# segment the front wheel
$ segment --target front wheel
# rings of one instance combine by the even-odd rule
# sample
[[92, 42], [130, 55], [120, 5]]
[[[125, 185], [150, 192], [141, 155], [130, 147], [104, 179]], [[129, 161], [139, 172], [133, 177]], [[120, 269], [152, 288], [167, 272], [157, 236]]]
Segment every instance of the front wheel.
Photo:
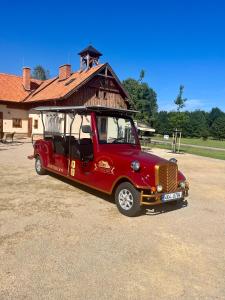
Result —
[[139, 215], [141, 211], [140, 198], [140, 193], [131, 183], [127, 182], [122, 182], [117, 188], [115, 192], [115, 201], [118, 209], [122, 214], [126, 216], [133, 217]]
[[38, 155], [35, 159], [35, 169], [38, 175], [45, 175], [47, 172], [46, 171], [42, 166], [42, 162], [39, 156]]

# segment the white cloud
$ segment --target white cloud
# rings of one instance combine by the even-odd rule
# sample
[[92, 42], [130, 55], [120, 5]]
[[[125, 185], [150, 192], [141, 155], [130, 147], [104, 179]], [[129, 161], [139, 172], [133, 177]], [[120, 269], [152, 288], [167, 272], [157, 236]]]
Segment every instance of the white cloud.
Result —
[[[188, 99], [185, 103], [185, 108], [184, 106], [183, 111], [187, 110], [192, 111], [197, 109], [201, 109], [204, 110], [205, 108], [206, 101], [199, 99]], [[177, 110], [177, 106], [173, 103], [168, 103], [171, 101], [161, 101], [161, 103], [159, 103], [159, 112], [160, 110], [167, 111], [175, 111]]]
[[171, 111], [176, 110], [176, 106], [173, 104], [164, 104], [162, 105], [163, 104], [159, 105], [159, 111]]
[[199, 99], [188, 99], [185, 104], [185, 108], [186, 110], [190, 110], [192, 111], [198, 109], [204, 109], [204, 102], [206, 101]]

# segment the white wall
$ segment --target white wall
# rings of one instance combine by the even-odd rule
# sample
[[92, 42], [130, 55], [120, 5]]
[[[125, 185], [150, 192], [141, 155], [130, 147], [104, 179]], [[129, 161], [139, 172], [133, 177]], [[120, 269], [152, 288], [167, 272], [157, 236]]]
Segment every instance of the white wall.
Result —
[[[72, 126], [72, 135], [76, 137], [78, 140], [79, 136], [79, 132], [81, 123], [81, 117], [80, 115], [76, 115]], [[82, 125], [90, 125], [91, 127], [91, 119], [90, 115], [86, 116], [83, 116], [83, 121]], [[67, 117], [67, 126], [66, 131], [69, 135], [70, 129], [70, 125], [72, 121], [72, 120], [68, 114]], [[81, 131], [80, 137], [83, 138], [89, 138], [90, 136], [90, 134], [86, 134], [82, 132]]]
[[[28, 130], [28, 111], [21, 109], [7, 108], [7, 106], [5, 105], [0, 104], [0, 112], [3, 112], [3, 132], [14, 132], [23, 134], [27, 134]], [[22, 119], [22, 128], [14, 128], [13, 125], [13, 118], [20, 119]]]
[[[28, 112], [29, 118], [32, 118], [32, 134], [43, 134], [43, 127], [41, 117], [41, 115], [34, 110], [31, 110]], [[38, 122], [38, 128], [36, 129], [34, 128], [35, 120], [39, 121]]]

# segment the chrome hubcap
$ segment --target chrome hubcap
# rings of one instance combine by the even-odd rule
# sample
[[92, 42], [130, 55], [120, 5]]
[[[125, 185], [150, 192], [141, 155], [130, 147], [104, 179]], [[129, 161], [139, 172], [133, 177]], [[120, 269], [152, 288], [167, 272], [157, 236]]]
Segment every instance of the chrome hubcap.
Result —
[[118, 197], [119, 203], [121, 207], [125, 210], [130, 210], [133, 205], [133, 197], [132, 193], [128, 190], [126, 189], [122, 189], [119, 194]]
[[40, 159], [37, 159], [36, 162], [36, 169], [39, 173], [41, 170], [41, 163]]

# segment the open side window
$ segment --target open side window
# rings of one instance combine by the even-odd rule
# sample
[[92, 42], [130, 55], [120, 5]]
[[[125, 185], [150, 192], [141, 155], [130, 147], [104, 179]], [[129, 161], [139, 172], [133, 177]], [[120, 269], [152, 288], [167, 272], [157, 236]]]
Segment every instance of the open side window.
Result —
[[92, 135], [91, 120], [90, 115], [81, 115], [77, 114], [73, 120], [71, 119], [68, 123], [69, 128], [70, 126], [69, 133], [71, 130], [71, 136], [67, 137], [66, 137], [68, 141], [67, 143], [68, 149], [68, 153], [71, 157], [72, 158], [79, 159], [82, 161], [89, 161], [93, 160], [93, 148]]
[[59, 154], [84, 161], [88, 161], [93, 159], [93, 148], [92, 137], [91, 120], [90, 115], [70, 114], [64, 114], [55, 112], [57, 113], [49, 113], [44, 116], [45, 126], [45, 140], [51, 140], [53, 145], [53, 153]]

